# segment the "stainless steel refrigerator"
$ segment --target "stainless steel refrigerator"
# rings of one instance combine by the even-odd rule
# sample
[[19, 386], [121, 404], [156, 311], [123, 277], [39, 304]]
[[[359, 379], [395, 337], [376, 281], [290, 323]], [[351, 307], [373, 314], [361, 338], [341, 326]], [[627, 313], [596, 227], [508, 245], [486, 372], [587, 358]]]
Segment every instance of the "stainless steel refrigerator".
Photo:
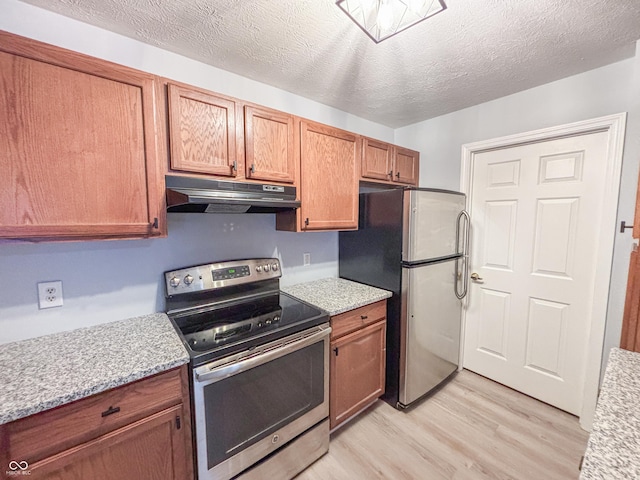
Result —
[[357, 231], [339, 232], [339, 271], [340, 277], [393, 291], [393, 296], [388, 300], [387, 323], [386, 391], [383, 398], [397, 408], [404, 408], [430, 392], [457, 370], [459, 360], [462, 298], [467, 294], [467, 257], [469, 234], [469, 218], [465, 210], [465, 195], [457, 192], [431, 189], [407, 188], [389, 190], [361, 189], [360, 197], [359, 226]]

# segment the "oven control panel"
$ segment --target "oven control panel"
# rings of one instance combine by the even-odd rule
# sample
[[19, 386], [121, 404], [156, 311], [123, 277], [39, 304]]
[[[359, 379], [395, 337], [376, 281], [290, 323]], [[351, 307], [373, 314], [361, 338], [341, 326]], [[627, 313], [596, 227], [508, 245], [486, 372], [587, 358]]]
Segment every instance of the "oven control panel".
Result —
[[166, 293], [168, 297], [179, 294], [192, 293], [255, 282], [262, 280], [277, 278], [281, 277], [280, 260], [276, 258], [263, 258], [261, 259], [251, 259], [227, 261], [218, 263], [201, 265], [165, 272]]
[[214, 281], [229, 280], [243, 277], [250, 276], [250, 267], [247, 265], [243, 265], [239, 267], [228, 267], [216, 270], [212, 270], [212, 277]]

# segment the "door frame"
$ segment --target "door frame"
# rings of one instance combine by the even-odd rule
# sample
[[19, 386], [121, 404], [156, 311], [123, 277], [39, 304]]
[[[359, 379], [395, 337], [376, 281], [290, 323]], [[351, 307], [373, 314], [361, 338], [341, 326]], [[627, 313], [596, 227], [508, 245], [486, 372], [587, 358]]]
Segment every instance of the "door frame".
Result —
[[[592, 313], [587, 342], [587, 351], [581, 409], [579, 417], [581, 427], [590, 432], [593, 421], [599, 391], [600, 375], [603, 353], [609, 290], [610, 286], [615, 235], [625, 130], [627, 112], [606, 116], [492, 139], [462, 145], [460, 188], [467, 196], [467, 208], [471, 206], [470, 199], [473, 192], [472, 178], [475, 155], [484, 152], [590, 133], [607, 132], [607, 165], [600, 233], [598, 239], [595, 282], [591, 307]], [[466, 308], [463, 308], [462, 319], [461, 345], [464, 345], [464, 337], [466, 329]], [[460, 366], [463, 366], [463, 349], [461, 348]]]

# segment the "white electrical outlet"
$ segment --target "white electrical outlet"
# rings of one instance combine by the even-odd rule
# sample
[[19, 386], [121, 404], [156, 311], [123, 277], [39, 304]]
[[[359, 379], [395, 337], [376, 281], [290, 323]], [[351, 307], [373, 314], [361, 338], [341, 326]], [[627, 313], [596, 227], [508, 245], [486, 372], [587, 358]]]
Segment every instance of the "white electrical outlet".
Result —
[[311, 257], [310, 253], [303, 253], [303, 266], [307, 266], [311, 264]]
[[39, 308], [42, 309], [61, 306], [63, 305], [63, 300], [62, 281], [53, 281], [51, 282], [41, 282], [37, 284], [38, 290], [38, 294]]

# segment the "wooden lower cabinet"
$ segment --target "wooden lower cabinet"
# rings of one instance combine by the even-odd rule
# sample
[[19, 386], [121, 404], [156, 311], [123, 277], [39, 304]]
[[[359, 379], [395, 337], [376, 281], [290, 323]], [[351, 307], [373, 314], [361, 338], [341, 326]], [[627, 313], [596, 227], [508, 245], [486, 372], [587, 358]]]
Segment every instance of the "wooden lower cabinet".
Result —
[[52, 480], [57, 479], [81, 480], [85, 479], [104, 480], [131, 478], [142, 480], [175, 480], [187, 478], [185, 443], [182, 429], [178, 429], [177, 420], [183, 418], [182, 406], [175, 406], [91, 441], [68, 450], [30, 466], [31, 478]]
[[125, 478], [148, 480], [180, 480], [193, 479], [193, 464], [187, 370], [183, 367], [160, 374], [0, 426], [0, 459], [4, 467], [13, 461], [28, 464], [29, 478], [53, 480], [119, 480]]
[[[383, 312], [382, 318], [372, 318], [372, 322], [350, 333], [338, 337], [331, 340], [330, 383], [330, 428], [333, 429], [354, 416], [384, 393], [385, 388], [386, 318]], [[340, 321], [342, 317], [332, 317], [332, 326]], [[385, 306], [386, 313], [386, 301], [382, 301]]]
[[640, 352], [640, 330], [639, 326], [640, 316], [640, 257], [638, 250], [634, 250], [630, 257], [626, 296], [620, 344], [621, 348], [632, 351]]

